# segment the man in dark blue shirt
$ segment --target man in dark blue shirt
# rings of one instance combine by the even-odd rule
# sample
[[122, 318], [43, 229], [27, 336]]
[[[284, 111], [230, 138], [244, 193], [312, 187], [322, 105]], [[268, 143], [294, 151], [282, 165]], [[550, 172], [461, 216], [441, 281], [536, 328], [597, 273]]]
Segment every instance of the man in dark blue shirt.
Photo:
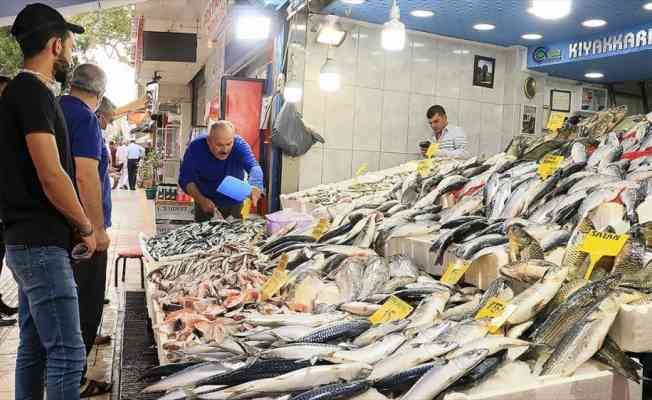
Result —
[[249, 182], [253, 187], [251, 197], [253, 206], [257, 204], [264, 187], [263, 180], [263, 173], [250, 147], [245, 140], [235, 134], [235, 127], [229, 121], [219, 121], [212, 125], [208, 135], [201, 135], [191, 142], [185, 153], [181, 167], [179, 181], [180, 187], [195, 200], [195, 218], [197, 222], [209, 221], [216, 213], [218, 217], [225, 218], [229, 216], [239, 219], [242, 204], [228, 197], [217, 192], [217, 188], [226, 176], [231, 176], [243, 180], [246, 172], [249, 176]]
[[[105, 201], [103, 181], [108, 172], [108, 152], [103, 144], [99, 122], [95, 113], [102, 100], [107, 80], [104, 71], [94, 64], [83, 64], [76, 68], [72, 79], [70, 95], [60, 97], [60, 105], [65, 117], [71, 141], [71, 148], [75, 166], [75, 175], [80, 199], [92, 222], [96, 233], [97, 250], [91, 258], [72, 265], [78, 289], [81, 330], [87, 357], [94, 344], [102, 313], [106, 278], [107, 252], [110, 240], [106, 230], [110, 224], [110, 210], [105, 209], [111, 200]], [[81, 397], [91, 394], [108, 393], [112, 387], [109, 383], [83, 379]]]

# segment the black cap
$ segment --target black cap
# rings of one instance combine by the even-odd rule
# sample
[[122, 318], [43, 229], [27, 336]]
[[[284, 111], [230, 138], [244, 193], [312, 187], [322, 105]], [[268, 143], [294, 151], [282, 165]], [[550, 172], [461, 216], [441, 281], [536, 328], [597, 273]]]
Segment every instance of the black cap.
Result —
[[11, 29], [11, 34], [19, 41], [35, 33], [48, 29], [65, 29], [78, 34], [84, 33], [84, 28], [78, 25], [72, 24], [66, 21], [64, 17], [55, 9], [47, 5], [40, 3], [34, 3], [26, 6], [17, 16]]

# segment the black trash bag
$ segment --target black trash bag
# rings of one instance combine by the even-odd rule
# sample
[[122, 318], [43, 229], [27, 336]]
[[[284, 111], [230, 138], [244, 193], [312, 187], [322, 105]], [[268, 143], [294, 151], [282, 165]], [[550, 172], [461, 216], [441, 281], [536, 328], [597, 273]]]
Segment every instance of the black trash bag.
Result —
[[325, 143], [323, 137], [305, 124], [301, 116], [297, 111], [293, 103], [286, 102], [278, 115], [274, 124], [271, 139], [273, 145], [281, 149], [284, 154], [295, 157], [305, 155], [315, 142]]

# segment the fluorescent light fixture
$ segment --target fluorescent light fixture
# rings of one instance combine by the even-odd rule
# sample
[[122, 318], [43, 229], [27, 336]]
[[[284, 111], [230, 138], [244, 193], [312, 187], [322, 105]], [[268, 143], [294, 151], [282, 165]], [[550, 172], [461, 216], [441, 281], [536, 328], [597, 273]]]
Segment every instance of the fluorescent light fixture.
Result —
[[590, 72], [585, 74], [585, 77], [591, 79], [600, 79], [604, 77], [604, 74], [599, 72]]
[[413, 16], [419, 18], [429, 18], [434, 16], [434, 12], [429, 10], [413, 10], [409, 13]]
[[333, 59], [327, 58], [325, 62], [320, 71], [319, 82], [320, 80], [320, 88], [324, 91], [329, 92], [333, 92], [339, 90], [341, 86], [341, 76], [337, 68]]
[[238, 17], [236, 25], [236, 38], [243, 40], [263, 40], [269, 37], [271, 26], [271, 18], [266, 16], [242, 14]]
[[303, 89], [301, 85], [297, 80], [291, 80], [286, 83], [284, 88], [283, 95], [284, 99], [288, 102], [293, 103], [299, 102], [302, 98], [303, 93]]
[[404, 24], [400, 20], [400, 10], [397, 4], [396, 0], [394, 0], [392, 8], [390, 12], [390, 21], [384, 24], [383, 30], [381, 36], [381, 43], [383, 48], [388, 51], [400, 51], [404, 49], [406, 41], [406, 29]]
[[606, 25], [607, 25], [607, 21], [600, 19], [591, 19], [583, 22], [582, 23], [583, 27], [594, 28], [602, 27]]
[[652, 11], [652, 2], [648, 2], [650, 3], [647, 3], [643, 5], [643, 9], [648, 11]]
[[528, 10], [528, 12], [542, 19], [551, 20], [555, 20], [563, 18], [570, 14], [572, 6], [571, 0], [532, 0], [532, 6]]
[[481, 23], [473, 26], [473, 27], [475, 30], [484, 31], [489, 31], [495, 29], [495, 25], [490, 24], [486, 23]]
[[543, 38], [544, 37], [540, 34], [532, 33], [530, 34], [525, 34], [521, 36], [522, 39], [529, 40], [539, 40]]
[[333, 16], [329, 16], [326, 21], [320, 28], [317, 37], [317, 42], [323, 44], [331, 46], [338, 47], [343, 43], [346, 37], [347, 33], [341, 26], [337, 20], [337, 17]]
[[452, 51], [454, 52], [452, 53], [459, 55], [463, 55], [470, 54], [470, 51], [468, 50], [461, 49], [457, 49]]
[[362, 4], [367, 0], [341, 0], [342, 2], [342, 3], [354, 5], [358, 5]]

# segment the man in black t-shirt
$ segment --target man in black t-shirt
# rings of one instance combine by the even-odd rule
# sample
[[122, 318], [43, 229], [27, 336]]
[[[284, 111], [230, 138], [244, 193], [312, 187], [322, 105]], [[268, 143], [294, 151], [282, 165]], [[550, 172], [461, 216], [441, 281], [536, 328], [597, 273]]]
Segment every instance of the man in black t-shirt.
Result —
[[77, 291], [70, 263], [70, 252], [75, 234], [87, 248], [86, 256], [90, 257], [96, 248], [93, 226], [83, 210], [73, 184], [74, 167], [66, 124], [57, 100], [57, 83], [65, 82], [72, 62], [73, 33], [83, 33], [83, 28], [70, 24], [54, 9], [42, 4], [30, 4], [19, 13], [10, 31], [18, 42], [24, 57], [24, 68], [7, 86], [0, 101], [0, 211], [5, 227], [4, 234], [7, 264], [18, 284], [20, 340], [16, 362], [15, 400], [43, 398], [44, 374], [47, 369], [47, 400], [79, 400], [79, 384], [85, 361], [85, 348], [81, 337]]

